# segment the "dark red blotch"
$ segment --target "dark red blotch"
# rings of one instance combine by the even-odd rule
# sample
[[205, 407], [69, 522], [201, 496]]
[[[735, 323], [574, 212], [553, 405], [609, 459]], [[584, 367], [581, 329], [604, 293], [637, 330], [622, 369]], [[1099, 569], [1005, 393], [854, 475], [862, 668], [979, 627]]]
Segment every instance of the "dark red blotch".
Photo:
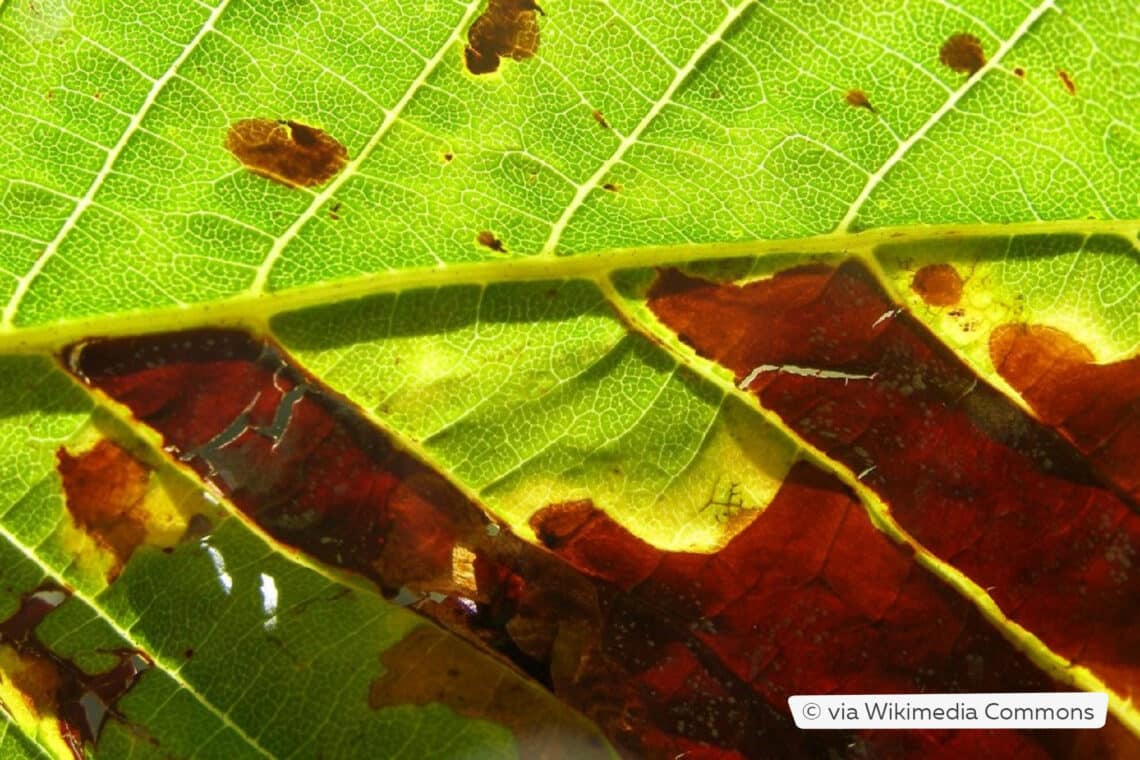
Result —
[[[127, 722], [116, 706], [151, 666], [150, 660], [140, 651], [123, 649], [111, 652], [119, 661], [109, 670], [93, 674], [85, 672], [70, 660], [60, 656], [44, 645], [36, 635], [37, 626], [71, 594], [56, 584], [48, 582], [23, 596], [17, 610], [0, 624], [0, 646], [10, 646], [20, 657], [23, 670], [16, 676], [10, 676], [20, 690], [34, 699], [37, 713], [53, 712], [57, 717], [61, 735], [76, 760], [85, 758], [87, 745], [96, 745], [108, 717]], [[135, 726], [141, 737], [150, 738], [142, 728]]]
[[[238, 332], [201, 331], [89, 343], [70, 349], [64, 361], [85, 381], [123, 402], [162, 434], [168, 448], [216, 485], [266, 531], [330, 563], [363, 572], [388, 591], [426, 595], [412, 606], [455, 633], [507, 658], [600, 725], [625, 755], [637, 757], [758, 757], [811, 758], [846, 753], [853, 742], [882, 757], [927, 757], [934, 753], [1064, 756], [1077, 740], [1073, 733], [995, 732], [806, 732], [796, 729], [787, 710], [787, 694], [841, 691], [998, 691], [1063, 689], [1028, 662], [964, 600], [915, 564], [910, 554], [874, 529], [856, 499], [835, 479], [804, 463], [793, 468], [772, 504], [721, 551], [713, 555], [663, 552], [630, 535], [587, 500], [553, 505], [537, 513], [533, 525], [546, 549], [524, 542], [507, 529], [490, 530], [487, 515], [441, 476], [398, 448], [343, 401], [289, 363], [275, 346]], [[455, 576], [451, 562], [457, 551], [473, 557], [473, 579]]]
[[[899, 524], [926, 547], [987, 589], [1008, 616], [1042, 639], [1051, 649], [1089, 668], [1125, 696], [1135, 694], [1140, 664], [1140, 578], [1140, 517], [1134, 507], [1082, 453], [1056, 431], [1038, 422], [980, 379], [908, 313], [899, 313], [869, 272], [856, 262], [834, 268], [818, 265], [787, 270], [768, 279], [741, 286], [714, 283], [670, 270], [661, 272], [648, 297], [651, 310], [701, 354], [722, 363], [743, 380], [758, 365], [791, 365], [872, 379], [835, 379], [773, 371], [759, 375], [749, 388], [799, 434], [856, 473], [886, 501]], [[1098, 394], [1128, 399], [1124, 378], [1107, 375], [1070, 390], [1090, 402]], [[1122, 466], [1134, 469], [1135, 457]]]

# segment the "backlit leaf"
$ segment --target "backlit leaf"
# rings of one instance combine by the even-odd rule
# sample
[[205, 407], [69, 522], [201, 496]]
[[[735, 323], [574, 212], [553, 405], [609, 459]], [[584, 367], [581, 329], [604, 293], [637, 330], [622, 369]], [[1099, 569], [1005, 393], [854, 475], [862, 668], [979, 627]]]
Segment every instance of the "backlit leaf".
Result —
[[[120, 756], [705, 757], [934, 756], [1133, 757], [1140, 753], [1140, 354], [1140, 68], [1140, 14], [1129, 3], [1080, 0], [838, 3], [591, 0], [104, 2], [0, 2], [0, 145], [0, 513], [0, 756]], [[797, 693], [1023, 691], [1108, 690], [1111, 716], [1102, 731], [800, 731], [786, 700]]]

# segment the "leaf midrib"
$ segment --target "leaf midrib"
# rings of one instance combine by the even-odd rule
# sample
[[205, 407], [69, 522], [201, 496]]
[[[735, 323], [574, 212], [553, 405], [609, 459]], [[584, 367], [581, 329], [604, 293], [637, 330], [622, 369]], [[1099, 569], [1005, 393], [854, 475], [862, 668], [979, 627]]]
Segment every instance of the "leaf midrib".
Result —
[[885, 227], [854, 233], [834, 232], [794, 239], [747, 240], [605, 249], [562, 257], [548, 254], [391, 270], [262, 293], [248, 290], [228, 298], [185, 305], [90, 316], [37, 325], [0, 327], [0, 355], [50, 352], [77, 341], [94, 337], [116, 337], [203, 327], [240, 327], [266, 333], [269, 320], [276, 315], [309, 307], [332, 304], [377, 294], [462, 285], [484, 286], [501, 282], [554, 281], [579, 278], [598, 279], [620, 270], [683, 264], [742, 256], [843, 254], [870, 262], [876, 247], [886, 244], [916, 244], [956, 239], [1059, 235], [1109, 235], [1126, 238], [1135, 246], [1140, 236], [1140, 220], [1069, 220], [1041, 222], [953, 224]]

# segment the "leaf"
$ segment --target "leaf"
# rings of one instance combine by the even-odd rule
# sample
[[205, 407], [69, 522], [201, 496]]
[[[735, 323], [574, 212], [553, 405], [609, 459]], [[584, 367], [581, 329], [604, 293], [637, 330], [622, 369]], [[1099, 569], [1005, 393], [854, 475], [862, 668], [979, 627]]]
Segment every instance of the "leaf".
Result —
[[[10, 94], [0, 117], [9, 154], [0, 195], [0, 443], [0, 754], [16, 756], [340, 755], [360, 747], [387, 756], [770, 756], [974, 754], [1131, 757], [1140, 751], [1138, 517], [1140, 145], [1132, 95], [1140, 86], [1124, 3], [831, 4], [566, 2], [126, 4], [43, 0], [0, 4], [0, 73]], [[785, 698], [796, 693], [1061, 690], [1108, 690], [1111, 716], [1101, 732], [964, 731], [808, 732], [794, 728]]]

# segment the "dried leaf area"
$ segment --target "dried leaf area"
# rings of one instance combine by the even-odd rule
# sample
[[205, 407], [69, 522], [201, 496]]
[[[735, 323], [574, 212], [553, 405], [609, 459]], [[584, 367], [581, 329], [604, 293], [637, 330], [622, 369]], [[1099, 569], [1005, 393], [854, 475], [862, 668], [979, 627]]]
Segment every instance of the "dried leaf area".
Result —
[[[1140, 162], [1136, 9], [1123, 0], [796, 2], [773, 0], [201, 0], [0, 0], [0, 528], [0, 760], [429, 758], [687, 760], [1140, 760]], [[873, 705], [848, 702], [835, 729], [812, 730], [791, 695], [959, 694], [1060, 692], [1070, 704], [1051, 728], [1019, 723], [968, 731], [937, 722], [886, 731], [851, 722]]]
[[340, 172], [348, 159], [347, 148], [323, 130], [292, 121], [255, 118], [242, 120], [231, 125], [226, 136], [225, 147], [251, 172], [292, 187], [311, 187], [323, 184]]
[[520, 61], [533, 57], [537, 52], [539, 41], [537, 16], [543, 12], [533, 0], [489, 0], [487, 8], [473, 23], [468, 33], [468, 45], [464, 52], [467, 69], [470, 73], [478, 75], [496, 72], [499, 68], [501, 59], [505, 58]]
[[[854, 691], [974, 690], [1001, 691], [1064, 689], [1022, 656], [964, 600], [915, 564], [909, 553], [876, 530], [853, 495], [837, 480], [805, 462], [792, 468], [772, 503], [721, 550], [712, 554], [667, 553], [636, 538], [587, 501], [547, 505], [530, 519], [544, 549], [521, 540], [434, 471], [403, 451], [272, 346], [238, 332], [212, 331], [89, 343], [72, 349], [67, 361], [83, 380], [120, 401], [164, 436], [165, 444], [272, 535], [326, 562], [372, 578], [389, 598], [412, 608], [539, 682], [600, 726], [617, 746], [634, 756], [666, 757], [707, 746], [755, 757], [776, 746], [790, 758], [838, 750], [853, 741], [878, 751], [913, 756], [935, 751], [978, 752], [991, 740], [969, 732], [940, 737], [859, 734], [813, 735], [796, 730], [786, 709], [787, 695], [838, 688]], [[474, 686], [490, 679], [457, 664], [424, 685], [437, 698], [465, 713], [480, 707], [545, 746], [553, 741], [517, 723], [526, 695]], [[663, 314], [703, 286], [671, 275], [654, 289], [654, 306]], [[1061, 751], [1072, 740], [1010, 731], [1002, 740], [1019, 751]], [[373, 681], [369, 702], [373, 707], [427, 699], [383, 678]], [[790, 295], [825, 272], [788, 273]], [[402, 659], [393, 659], [385, 678], [396, 679]]]
[[[1124, 693], [1131, 693], [1140, 664], [1140, 609], [1132, 602], [1140, 586], [1140, 572], [1130, 559], [1140, 548], [1140, 516], [1121, 490], [1134, 486], [1136, 393], [1126, 367], [1094, 368], [1027, 391], [1043, 408], [1058, 401], [1086, 400], [1055, 415], [1081, 431], [1082, 448], [1021, 410], [970, 371], [911, 316], [898, 310], [863, 266], [853, 262], [837, 267], [801, 266], [743, 286], [691, 277], [673, 269], [662, 272], [648, 294], [653, 313], [698, 352], [733, 370], [743, 386], [807, 440], [843, 464], [886, 501], [899, 524], [926, 547], [977, 581], [1012, 618], [1040, 636], [1052, 649], [1081, 662]], [[1042, 333], [1015, 325], [994, 333], [1004, 373], [1016, 378], [1020, 348], [1010, 337]], [[1087, 367], [1069, 346], [1058, 352], [1074, 367]], [[1066, 561], [1041, 567], [1039, 556], [1064, 553]], [[1093, 460], [1086, 456], [1089, 441], [1106, 442]], [[805, 371], [778, 371], [779, 367], [801, 367]], [[1103, 398], [1104, 408], [1088, 401]]]
[[981, 69], [985, 64], [987, 59], [980, 41], [975, 35], [961, 33], [949, 37], [940, 49], [939, 56], [941, 63], [957, 73], [972, 75]]

